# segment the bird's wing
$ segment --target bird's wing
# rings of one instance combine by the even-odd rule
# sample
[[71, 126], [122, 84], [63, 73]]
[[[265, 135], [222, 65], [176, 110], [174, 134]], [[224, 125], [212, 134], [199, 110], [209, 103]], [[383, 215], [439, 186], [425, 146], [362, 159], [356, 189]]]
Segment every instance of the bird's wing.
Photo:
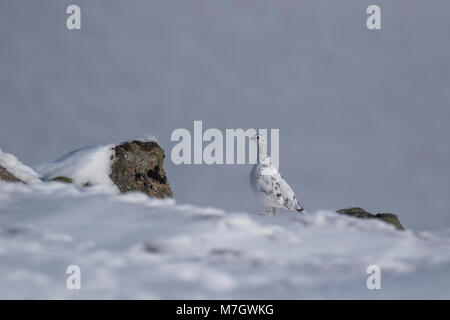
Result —
[[299, 205], [294, 192], [292, 188], [290, 186], [284, 179], [284, 178], [280, 176], [280, 188], [282, 195], [283, 206], [289, 209], [297, 209]]
[[276, 203], [280, 207], [284, 207], [288, 209], [296, 209], [298, 206], [298, 204], [293, 190], [281, 176], [279, 173], [272, 175], [261, 175], [259, 185], [260, 189], [272, 202]]

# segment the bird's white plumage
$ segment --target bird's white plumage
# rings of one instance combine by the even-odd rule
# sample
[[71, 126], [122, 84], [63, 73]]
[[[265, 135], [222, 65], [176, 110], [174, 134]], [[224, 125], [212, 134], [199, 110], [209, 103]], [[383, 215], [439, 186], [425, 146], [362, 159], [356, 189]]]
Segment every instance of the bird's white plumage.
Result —
[[257, 135], [252, 138], [258, 145], [258, 154], [257, 163], [253, 168], [250, 175], [250, 183], [253, 191], [257, 196], [261, 203], [265, 206], [267, 211], [270, 212], [275, 213], [277, 208], [284, 208], [290, 210], [304, 211], [292, 189], [272, 164], [270, 158], [267, 154], [267, 147], [263, 136]]

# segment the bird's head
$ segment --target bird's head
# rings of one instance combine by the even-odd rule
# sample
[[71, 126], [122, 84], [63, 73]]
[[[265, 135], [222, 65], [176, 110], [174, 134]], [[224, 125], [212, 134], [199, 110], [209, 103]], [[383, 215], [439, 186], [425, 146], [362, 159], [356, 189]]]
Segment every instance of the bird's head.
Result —
[[265, 140], [264, 136], [260, 135], [261, 134], [257, 134], [252, 137], [250, 139], [258, 143], [264, 143], [265, 141]]

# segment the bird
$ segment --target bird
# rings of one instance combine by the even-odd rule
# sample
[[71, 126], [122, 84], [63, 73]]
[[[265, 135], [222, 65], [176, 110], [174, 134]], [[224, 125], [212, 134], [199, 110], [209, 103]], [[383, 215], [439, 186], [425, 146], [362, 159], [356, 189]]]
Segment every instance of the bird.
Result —
[[292, 189], [280, 174], [278, 170], [272, 165], [271, 160], [267, 153], [267, 147], [264, 136], [257, 134], [250, 139], [257, 143], [257, 162], [253, 167], [250, 174], [250, 184], [253, 191], [266, 209], [267, 213], [276, 214], [277, 208], [282, 208], [290, 210], [295, 210], [303, 214], [304, 209], [299, 202]]

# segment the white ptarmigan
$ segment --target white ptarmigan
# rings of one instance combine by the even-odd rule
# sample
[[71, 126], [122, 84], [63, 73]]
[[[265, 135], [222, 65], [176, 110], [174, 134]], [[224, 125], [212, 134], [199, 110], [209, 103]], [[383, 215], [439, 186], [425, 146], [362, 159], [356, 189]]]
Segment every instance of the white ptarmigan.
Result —
[[261, 202], [265, 207], [267, 212], [276, 214], [277, 208], [283, 208], [300, 212], [304, 210], [298, 201], [292, 189], [280, 174], [276, 168], [272, 165], [271, 160], [267, 153], [267, 146], [264, 137], [258, 134], [250, 139], [257, 143], [257, 162], [254, 166], [250, 174], [250, 183], [253, 191]]

